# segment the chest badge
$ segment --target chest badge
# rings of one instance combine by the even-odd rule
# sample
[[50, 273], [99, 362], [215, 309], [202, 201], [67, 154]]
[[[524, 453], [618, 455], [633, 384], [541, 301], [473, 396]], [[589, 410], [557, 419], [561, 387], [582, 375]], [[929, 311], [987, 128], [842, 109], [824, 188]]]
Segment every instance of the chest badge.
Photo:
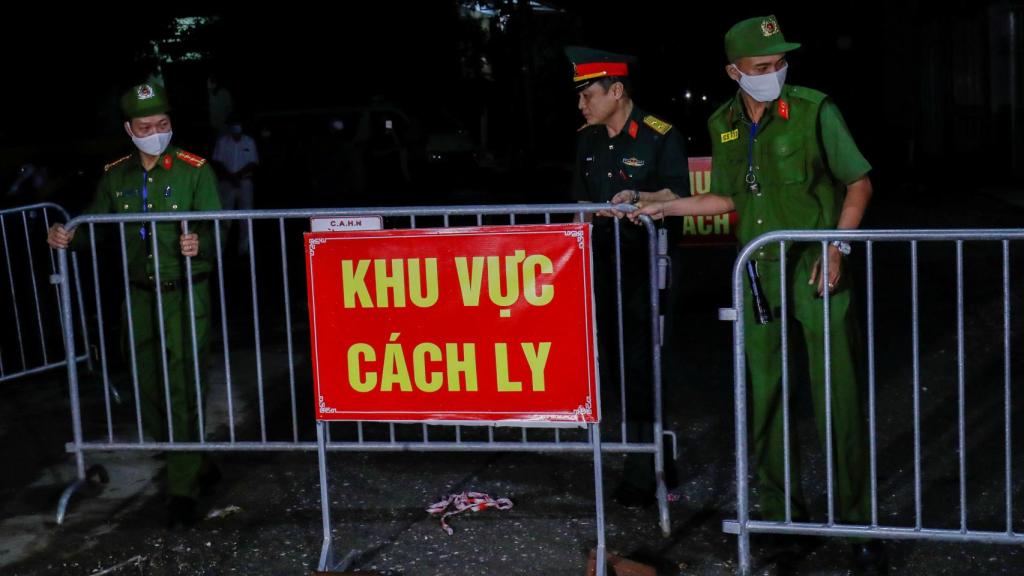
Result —
[[172, 168], [173, 162], [171, 155], [170, 156], [169, 154], [164, 156], [163, 162], [163, 166], [165, 170], [169, 170]]
[[721, 143], [726, 143], [740, 139], [739, 138], [739, 130], [735, 128], [735, 130], [728, 132], [721, 133]]
[[642, 167], [645, 165], [645, 161], [639, 159], [635, 157], [629, 158], [623, 158], [622, 162], [624, 165], [636, 168]]

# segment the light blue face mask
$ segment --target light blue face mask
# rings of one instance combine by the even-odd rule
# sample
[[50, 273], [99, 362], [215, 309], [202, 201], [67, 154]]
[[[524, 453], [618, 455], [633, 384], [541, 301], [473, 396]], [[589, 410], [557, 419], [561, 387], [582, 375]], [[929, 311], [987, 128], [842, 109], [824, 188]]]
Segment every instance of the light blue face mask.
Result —
[[165, 132], [167, 133], [156, 132], [144, 138], [139, 138], [135, 136], [131, 130], [129, 122], [125, 122], [125, 128], [133, 142], [140, 151], [151, 156], [158, 156], [164, 152], [168, 146], [171, 140], [173, 132]]
[[738, 82], [742, 90], [759, 102], [769, 102], [778, 99], [785, 83], [786, 75], [788, 68], [788, 64], [781, 69], [774, 73], [759, 75], [745, 75], [738, 67], [734, 66], [741, 76]]

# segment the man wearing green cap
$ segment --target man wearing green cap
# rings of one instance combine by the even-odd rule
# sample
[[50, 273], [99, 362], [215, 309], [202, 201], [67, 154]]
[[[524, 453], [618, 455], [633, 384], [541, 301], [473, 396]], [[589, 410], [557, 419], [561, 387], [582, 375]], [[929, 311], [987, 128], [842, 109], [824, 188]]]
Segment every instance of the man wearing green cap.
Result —
[[[208, 281], [214, 255], [212, 228], [209, 222], [195, 222], [185, 230], [186, 222], [159, 222], [154, 230], [151, 224], [125, 226], [124, 244], [130, 287], [131, 326], [125, 313], [124, 341], [133, 336], [133, 345], [124, 347], [136, 369], [142, 421], [147, 434], [160, 441], [183, 443], [200, 441], [192, 334], [194, 327], [200, 372], [209, 338], [210, 291]], [[169, 144], [172, 136], [169, 101], [162, 86], [150, 83], [133, 87], [121, 99], [125, 130], [137, 148], [137, 154], [130, 154], [106, 166], [95, 197], [87, 209], [86, 214], [116, 213], [209, 211], [221, 209], [214, 172], [204, 159]], [[172, 451], [167, 454], [168, 525], [194, 523], [201, 475], [212, 480], [216, 469], [205, 465], [201, 453]], [[67, 248], [76, 234], [55, 223], [48, 232], [48, 242], [52, 248]], [[195, 319], [191, 321], [187, 289], [186, 263], [190, 259]], [[158, 301], [158, 290], [162, 305], [162, 321]], [[157, 286], [157, 261], [160, 282]]]
[[[726, 35], [727, 73], [741, 87], [736, 96], [717, 110], [708, 121], [713, 156], [711, 194], [646, 205], [640, 212], [659, 217], [666, 215], [712, 215], [737, 210], [740, 215], [738, 237], [743, 244], [768, 231], [788, 229], [830, 229], [849, 230], [858, 228], [871, 197], [870, 166], [859, 151], [835, 103], [828, 96], [811, 89], [785, 84], [788, 53], [800, 45], [786, 42], [775, 16], [747, 19], [733, 26]], [[869, 523], [869, 483], [866, 454], [866, 432], [851, 346], [855, 343], [850, 303], [852, 284], [844, 273], [844, 257], [852, 250], [847, 242], [833, 242], [828, 248], [829, 278], [823, 278], [818, 244], [787, 244], [788, 303], [805, 336], [819, 437], [825, 442], [824, 340], [826, 327], [830, 336], [834, 464], [837, 523], [861, 524]], [[761, 514], [767, 520], [785, 519], [785, 476], [781, 386], [781, 325], [778, 318], [763, 325], [756, 323], [749, 291], [744, 307], [746, 354], [752, 385], [752, 436], [760, 486]], [[777, 311], [781, 301], [779, 251], [767, 246], [753, 256], [768, 306]], [[796, 435], [790, 435], [792, 513], [795, 521], [808, 519], [801, 487]], [[831, 322], [823, 321], [823, 291], [830, 290]]]
[[[587, 123], [578, 131], [577, 156], [572, 191], [575, 200], [587, 202], [609, 202], [616, 198], [628, 202], [663, 200], [689, 195], [689, 172], [683, 137], [672, 125], [640, 109], [632, 100], [629, 67], [635, 58], [583, 47], [569, 46], [565, 51], [573, 66], [573, 78], [578, 95], [578, 107]], [[628, 441], [662, 441], [652, 438], [654, 412], [651, 337], [651, 312], [647, 236], [644, 231], [626, 227], [620, 231], [626, 409]], [[602, 396], [604, 413], [609, 414], [619, 398], [618, 334], [616, 316], [615, 236], [613, 222], [608, 218], [598, 218], [594, 227], [596, 305], [601, 309], [598, 328], [602, 381], [616, 386]], [[653, 502], [659, 480], [655, 476], [653, 455], [632, 453], [626, 456], [623, 481], [615, 491], [614, 498], [623, 505], [643, 505]], [[673, 483], [674, 464], [666, 463], [668, 485]], [[603, 215], [622, 215], [613, 210]]]

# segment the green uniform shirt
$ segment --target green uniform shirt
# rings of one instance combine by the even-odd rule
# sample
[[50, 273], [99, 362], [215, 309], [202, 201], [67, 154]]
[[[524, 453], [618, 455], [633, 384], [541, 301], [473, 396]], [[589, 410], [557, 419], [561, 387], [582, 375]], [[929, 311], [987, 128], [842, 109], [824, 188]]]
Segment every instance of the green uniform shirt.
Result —
[[[748, 119], [739, 93], [714, 113], [708, 122], [712, 145], [711, 193], [732, 198], [739, 216], [738, 238], [742, 245], [765, 232], [787, 229], [828, 229], [836, 227], [845, 196], [846, 186], [867, 174], [872, 168], [858, 149], [836, 105], [824, 94], [807, 88], [786, 85], [779, 100], [768, 105], [751, 143], [752, 122]], [[745, 179], [751, 164], [759, 187], [758, 193], [752, 192]], [[771, 255], [761, 252], [757, 256], [762, 259]]]
[[618, 192], [628, 189], [647, 192], [668, 188], [681, 197], [690, 195], [689, 173], [684, 141], [678, 131], [669, 124], [634, 107], [620, 134], [610, 138], [604, 125], [588, 126], [579, 132], [577, 147], [577, 158], [572, 192], [574, 200], [594, 202], [608, 202]]
[[[204, 159], [172, 146], [165, 151], [151, 171], [145, 171], [136, 152], [108, 166], [99, 184], [96, 197], [86, 210], [86, 214], [157, 212], [213, 211], [221, 208], [214, 171]], [[135, 281], [148, 281], [154, 276], [151, 232], [151, 225], [147, 223], [145, 239], [140, 230], [142, 224], [125, 224], [125, 239], [130, 278]], [[181, 225], [179, 221], [157, 223], [157, 234], [161, 281], [184, 278], [185, 266], [180, 247]], [[208, 222], [190, 222], [189, 231], [198, 234], [200, 243], [199, 255], [192, 259], [192, 275], [210, 271], [215, 252], [212, 223]]]

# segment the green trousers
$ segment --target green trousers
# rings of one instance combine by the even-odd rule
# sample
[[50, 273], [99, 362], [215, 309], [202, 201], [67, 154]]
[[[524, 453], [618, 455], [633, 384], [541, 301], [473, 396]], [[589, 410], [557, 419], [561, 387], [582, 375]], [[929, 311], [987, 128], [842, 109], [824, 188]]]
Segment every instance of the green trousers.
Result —
[[[141, 412], [145, 432], [161, 443], [172, 439], [175, 444], [200, 441], [198, 422], [198, 398], [204, 395], [206, 387], [202, 375], [204, 352], [208, 345], [210, 334], [210, 294], [208, 282], [204, 280], [193, 284], [195, 315], [196, 348], [199, 353], [200, 391], [197, 395], [192, 337], [192, 326], [187, 287], [162, 291], [164, 341], [161, 340], [156, 291], [137, 288], [131, 289], [131, 304]], [[204, 461], [202, 453], [171, 451], [166, 456], [167, 495], [199, 498], [199, 477]], [[167, 379], [165, 384], [163, 369], [164, 357], [161, 350], [166, 352]], [[168, 396], [170, 403], [170, 432], [168, 428]]]
[[[812, 401], [816, 418], [818, 435], [824, 451], [826, 439], [824, 334], [827, 325], [830, 331], [833, 466], [836, 521], [858, 524], [868, 522], [870, 492], [866, 453], [867, 435], [852, 350], [854, 344], [850, 286], [844, 275], [830, 299], [830, 323], [826, 323], [823, 315], [824, 299], [817, 296], [817, 285], [809, 285], [808, 280], [819, 252], [793, 249], [787, 259], [787, 303], [790, 333], [797, 324], [802, 330], [807, 349]], [[785, 513], [785, 474], [782, 387], [782, 374], [780, 266], [778, 261], [760, 261], [757, 266], [768, 305], [773, 309], [773, 320], [766, 325], [758, 325], [754, 319], [749, 288], [747, 294], [744, 315], [747, 363], [752, 385], [752, 446], [758, 478], [762, 516], [767, 520], [783, 520]], [[806, 520], [807, 510], [800, 480], [799, 447], [792, 409], [790, 419], [791, 508], [794, 521]], [[793, 361], [791, 337], [789, 382], [801, 381], [791, 370], [802, 364]]]

